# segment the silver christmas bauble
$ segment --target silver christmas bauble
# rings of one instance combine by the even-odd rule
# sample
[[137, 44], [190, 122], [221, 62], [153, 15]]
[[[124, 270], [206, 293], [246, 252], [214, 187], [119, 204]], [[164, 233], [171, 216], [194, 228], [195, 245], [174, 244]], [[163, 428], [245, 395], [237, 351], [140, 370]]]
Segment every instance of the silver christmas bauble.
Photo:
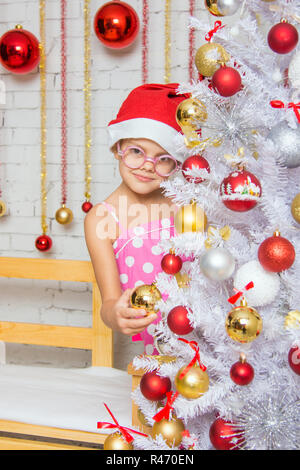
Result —
[[267, 137], [275, 144], [279, 151], [280, 161], [288, 168], [295, 168], [300, 166], [300, 129], [299, 125], [296, 129], [291, 128], [287, 123], [288, 122], [283, 121], [278, 123], [272, 128]]
[[218, 0], [217, 2], [217, 6], [220, 13], [225, 16], [229, 16], [235, 14], [240, 6], [241, 6], [241, 1], [239, 0]]
[[200, 268], [204, 275], [210, 279], [216, 281], [222, 281], [228, 279], [233, 274], [235, 267], [235, 261], [233, 257], [230, 252], [226, 249], [222, 247], [218, 247], [209, 249], [200, 259]]

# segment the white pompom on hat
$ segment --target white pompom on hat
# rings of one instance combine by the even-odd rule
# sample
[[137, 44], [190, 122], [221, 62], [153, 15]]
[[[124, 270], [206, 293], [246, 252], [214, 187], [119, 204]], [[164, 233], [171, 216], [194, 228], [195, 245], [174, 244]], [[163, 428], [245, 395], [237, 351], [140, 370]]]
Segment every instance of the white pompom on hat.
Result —
[[111, 121], [108, 125], [109, 144], [110, 148], [121, 139], [130, 138], [146, 138], [154, 141], [163, 148], [166, 152], [182, 162], [184, 161], [184, 153], [176, 148], [176, 136], [181, 133], [181, 129], [176, 120], [176, 111], [179, 104], [184, 100], [191, 96], [188, 94], [176, 94], [179, 83], [170, 83], [168, 84], [146, 84], [133, 89], [123, 103], [118, 113], [117, 118]]

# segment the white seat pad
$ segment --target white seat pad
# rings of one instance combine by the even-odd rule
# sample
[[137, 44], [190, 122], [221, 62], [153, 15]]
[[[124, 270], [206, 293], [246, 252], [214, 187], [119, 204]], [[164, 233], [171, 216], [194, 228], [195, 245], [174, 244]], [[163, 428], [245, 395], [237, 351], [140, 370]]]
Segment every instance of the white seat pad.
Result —
[[95, 367], [72, 369], [11, 365], [0, 365], [0, 419], [60, 428], [102, 433], [106, 434], [113, 431], [97, 429], [97, 421], [113, 422], [103, 403], [105, 402], [121, 425], [131, 427], [131, 377], [126, 372], [111, 368], [101, 367]]

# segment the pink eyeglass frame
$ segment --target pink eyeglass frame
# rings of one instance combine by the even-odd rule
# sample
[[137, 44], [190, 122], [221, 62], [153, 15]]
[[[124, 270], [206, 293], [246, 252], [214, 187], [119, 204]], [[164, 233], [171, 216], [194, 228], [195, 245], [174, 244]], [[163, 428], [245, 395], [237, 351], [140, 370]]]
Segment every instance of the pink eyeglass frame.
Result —
[[[122, 160], [127, 167], [133, 169], [137, 169], [142, 167], [146, 161], [150, 161], [153, 163], [155, 172], [160, 176], [163, 177], [167, 177], [171, 175], [181, 167], [181, 164], [172, 156], [168, 154], [162, 155], [154, 158], [147, 156], [143, 149], [137, 146], [127, 146], [123, 151], [120, 149], [120, 145], [118, 141], [117, 146], [117, 150], [118, 154], [122, 157]], [[132, 149], [135, 148], [139, 150], [143, 153], [144, 157], [144, 161], [143, 162], [140, 166], [136, 167], [132, 167], [125, 163], [124, 159], [124, 155], [128, 149]], [[156, 171], [156, 162], [160, 159], [165, 157], [167, 157], [172, 159], [175, 163], [175, 168], [169, 173], [163, 175]]]

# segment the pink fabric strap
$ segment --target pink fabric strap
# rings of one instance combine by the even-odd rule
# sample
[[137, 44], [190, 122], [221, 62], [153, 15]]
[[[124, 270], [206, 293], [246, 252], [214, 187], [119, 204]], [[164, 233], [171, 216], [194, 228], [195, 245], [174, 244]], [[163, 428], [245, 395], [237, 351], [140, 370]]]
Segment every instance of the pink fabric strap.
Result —
[[119, 221], [119, 219], [118, 219], [114, 209], [113, 206], [108, 203], [107, 203], [104, 201], [102, 201], [102, 204], [106, 205], [105, 206], [111, 214], [115, 220], [119, 225], [121, 229], [122, 230], [123, 230], [122, 226]]

